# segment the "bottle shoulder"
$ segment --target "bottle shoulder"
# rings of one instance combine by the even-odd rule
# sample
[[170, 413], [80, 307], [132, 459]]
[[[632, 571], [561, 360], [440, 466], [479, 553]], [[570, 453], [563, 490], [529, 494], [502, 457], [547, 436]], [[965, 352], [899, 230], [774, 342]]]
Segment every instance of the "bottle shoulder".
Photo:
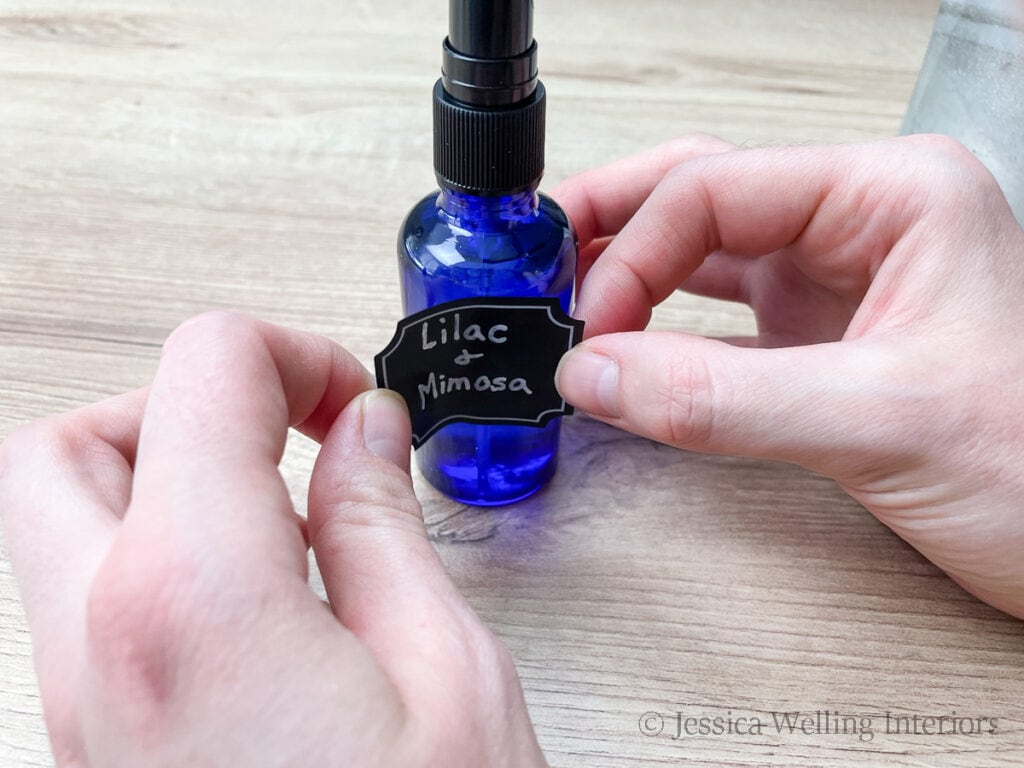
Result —
[[575, 249], [575, 233], [566, 214], [556, 202], [545, 194], [539, 194], [537, 207], [524, 215], [505, 218], [484, 217], [456, 220], [444, 211], [439, 202], [440, 191], [435, 190], [416, 203], [409, 212], [399, 232], [399, 251], [423, 266], [435, 261], [446, 266], [471, 262], [481, 262], [497, 268], [530, 254], [535, 258], [554, 258], [558, 253]]
[[480, 229], [467, 229], [440, 208], [438, 192], [434, 192], [421, 199], [410, 211], [398, 235], [398, 256], [405, 311], [414, 312], [446, 301], [479, 296], [519, 296], [558, 297], [565, 311], [569, 312], [576, 264], [576, 238], [566, 214], [550, 198], [538, 195], [536, 207], [513, 220], [486, 221]]
[[432, 215], [436, 216], [439, 212], [438, 199], [441, 191], [436, 189], [421, 198], [409, 211], [402, 225], [402, 231], [406, 230], [411, 224], [417, 223], [427, 217]]
[[[566, 213], [553, 198], [544, 193], [537, 193], [538, 205], [530, 215], [507, 220], [508, 229], [540, 225], [548, 226], [553, 225], [565, 228], [574, 232], [573, 226]], [[402, 230], [407, 230], [410, 226], [418, 226], [426, 222], [439, 221], [448, 222], [449, 217], [445, 216], [440, 204], [441, 191], [436, 189], [420, 199], [410, 210], [403, 223]], [[497, 230], [492, 225], [486, 231]]]
[[556, 201], [545, 193], [538, 193], [540, 203], [539, 208], [543, 215], [547, 216], [555, 223], [571, 232], [575, 241], [575, 229], [567, 214]]

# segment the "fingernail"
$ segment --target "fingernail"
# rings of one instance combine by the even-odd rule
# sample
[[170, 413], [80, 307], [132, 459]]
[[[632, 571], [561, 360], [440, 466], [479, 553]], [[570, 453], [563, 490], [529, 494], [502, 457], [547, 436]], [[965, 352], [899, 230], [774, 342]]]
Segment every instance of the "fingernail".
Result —
[[404, 401], [393, 391], [376, 389], [362, 395], [363, 417], [362, 431], [364, 446], [372, 453], [404, 469], [408, 469], [410, 448], [410, 430], [408, 413]]
[[606, 417], [620, 417], [618, 397], [619, 370], [616, 361], [609, 357], [590, 351], [586, 346], [580, 346], [571, 351], [562, 359], [556, 375], [556, 386], [563, 397], [574, 406], [592, 415]]

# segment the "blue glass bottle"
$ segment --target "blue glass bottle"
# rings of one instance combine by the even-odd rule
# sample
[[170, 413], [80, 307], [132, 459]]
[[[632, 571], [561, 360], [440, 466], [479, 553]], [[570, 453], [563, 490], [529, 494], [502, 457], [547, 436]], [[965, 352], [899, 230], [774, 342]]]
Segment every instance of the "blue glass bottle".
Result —
[[[401, 229], [398, 246], [403, 306], [407, 315], [453, 300], [486, 296], [557, 297], [566, 314], [570, 310], [576, 262], [575, 235], [565, 213], [553, 200], [537, 193], [535, 183], [522, 192], [492, 197], [475, 195], [444, 188], [429, 195], [413, 208]], [[540, 488], [555, 473], [560, 424], [557, 418], [540, 427], [457, 423], [443, 427], [416, 452], [420, 471], [435, 487], [456, 500], [479, 505], [505, 504], [526, 497]]]
[[[440, 189], [420, 201], [410, 212], [400, 232], [398, 247], [404, 311], [408, 315], [451, 301], [484, 297], [557, 298], [566, 314], [570, 309], [576, 262], [575, 236], [566, 215], [553, 201], [536, 193], [544, 169], [545, 89], [538, 77], [537, 46], [532, 33], [533, 0], [449, 0], [449, 33], [442, 45], [442, 72], [433, 89], [434, 171]], [[560, 424], [556, 419], [540, 427], [456, 422], [442, 427], [417, 449], [417, 461], [424, 476], [446, 495], [468, 503], [484, 505], [504, 504], [526, 497], [542, 486], [555, 473]], [[554, 370], [530, 372], [553, 376]]]

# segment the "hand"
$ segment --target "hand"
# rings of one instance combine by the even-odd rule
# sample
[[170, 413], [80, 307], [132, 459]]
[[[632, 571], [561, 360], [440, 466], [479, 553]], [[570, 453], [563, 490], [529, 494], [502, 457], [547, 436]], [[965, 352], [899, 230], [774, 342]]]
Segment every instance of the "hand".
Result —
[[[10, 553], [29, 619], [46, 718], [58, 765], [79, 767], [239, 766], [544, 766], [510, 657], [461, 598], [428, 541], [408, 473], [410, 429], [404, 404], [390, 393], [370, 392], [371, 378], [352, 356], [328, 340], [221, 313], [186, 322], [167, 341], [153, 387], [40, 423], [11, 436], [0, 453], [0, 496]], [[289, 424], [323, 443], [310, 483], [308, 534], [330, 601], [327, 609], [307, 586], [307, 544], [277, 468]]]
[[[604, 421], [677, 447], [790, 461], [829, 475], [881, 520], [971, 592], [1000, 609], [1024, 618], [1024, 349], [1024, 236], [992, 176], [963, 147], [944, 137], [914, 137], [854, 146], [738, 150], [717, 139], [694, 137], [571, 179], [553, 193], [578, 226], [584, 274], [576, 314], [587, 321], [589, 340], [563, 359], [557, 385], [568, 402]], [[654, 307], [676, 289], [751, 305], [758, 319], [758, 336], [727, 342], [678, 333], [630, 333], [644, 328]]]

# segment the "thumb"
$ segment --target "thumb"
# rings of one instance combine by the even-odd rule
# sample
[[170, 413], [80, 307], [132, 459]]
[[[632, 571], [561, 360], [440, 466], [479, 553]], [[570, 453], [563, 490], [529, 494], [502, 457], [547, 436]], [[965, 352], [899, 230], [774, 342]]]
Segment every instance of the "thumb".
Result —
[[403, 663], [410, 661], [410, 638], [424, 637], [424, 628], [462, 621], [472, 614], [451, 581], [427, 537], [420, 507], [408, 472], [411, 440], [408, 412], [400, 397], [385, 390], [372, 390], [354, 399], [339, 416], [324, 440], [310, 480], [308, 514], [310, 540], [333, 611], [341, 623], [357, 635], [401, 687]]
[[887, 366], [887, 356], [865, 342], [851, 341], [777, 349], [742, 348], [719, 341], [680, 333], [645, 332], [611, 334], [592, 338], [564, 355], [556, 375], [557, 388], [568, 402], [600, 420], [663, 443], [695, 451], [741, 455], [789, 461], [831, 475], [852, 470], [860, 458], [867, 462], [878, 455], [880, 413], [893, 399], [896, 390], [878, 370]]

